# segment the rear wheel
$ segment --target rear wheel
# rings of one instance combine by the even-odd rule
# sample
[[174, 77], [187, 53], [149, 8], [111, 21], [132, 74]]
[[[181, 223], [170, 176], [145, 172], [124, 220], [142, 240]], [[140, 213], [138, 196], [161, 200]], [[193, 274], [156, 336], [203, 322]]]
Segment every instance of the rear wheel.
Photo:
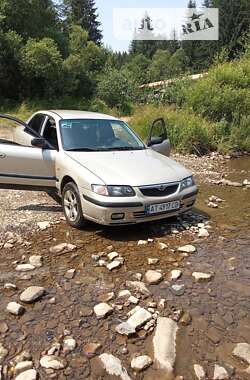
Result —
[[73, 182], [69, 182], [64, 186], [62, 194], [62, 201], [64, 213], [67, 221], [72, 227], [78, 228], [83, 227], [86, 223], [86, 221], [83, 216], [80, 197], [78, 189], [75, 183]]

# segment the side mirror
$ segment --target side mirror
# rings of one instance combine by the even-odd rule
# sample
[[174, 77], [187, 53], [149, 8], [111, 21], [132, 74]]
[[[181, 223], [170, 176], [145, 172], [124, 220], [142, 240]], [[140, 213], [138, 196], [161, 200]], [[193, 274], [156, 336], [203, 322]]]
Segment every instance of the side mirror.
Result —
[[164, 138], [162, 137], [151, 137], [148, 141], [147, 146], [150, 147], [154, 145], [161, 144], [164, 140]]
[[32, 146], [37, 147], [43, 149], [49, 148], [48, 147], [47, 141], [43, 138], [33, 138], [31, 141]]

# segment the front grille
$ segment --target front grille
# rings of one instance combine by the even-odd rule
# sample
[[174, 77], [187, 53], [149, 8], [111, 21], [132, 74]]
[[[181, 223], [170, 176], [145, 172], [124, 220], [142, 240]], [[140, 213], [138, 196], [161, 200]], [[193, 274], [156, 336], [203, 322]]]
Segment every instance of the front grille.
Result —
[[150, 187], [141, 187], [140, 190], [143, 195], [150, 197], [159, 197], [168, 196], [174, 194], [177, 190], [179, 186], [179, 184], [173, 184], [171, 185], [157, 185]]

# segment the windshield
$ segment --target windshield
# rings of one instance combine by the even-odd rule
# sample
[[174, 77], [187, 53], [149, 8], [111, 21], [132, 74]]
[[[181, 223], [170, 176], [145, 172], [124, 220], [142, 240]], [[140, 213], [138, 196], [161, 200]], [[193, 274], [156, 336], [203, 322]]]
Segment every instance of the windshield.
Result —
[[134, 134], [124, 122], [117, 120], [107, 120], [85, 119], [74, 119], [70, 120], [60, 120], [60, 126], [63, 148], [67, 151], [101, 151], [124, 150], [136, 150], [145, 149], [143, 142]]

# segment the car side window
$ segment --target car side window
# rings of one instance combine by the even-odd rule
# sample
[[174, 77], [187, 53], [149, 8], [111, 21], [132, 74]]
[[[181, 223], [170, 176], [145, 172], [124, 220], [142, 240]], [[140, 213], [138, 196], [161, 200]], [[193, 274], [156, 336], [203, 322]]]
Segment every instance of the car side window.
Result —
[[57, 135], [56, 124], [55, 120], [51, 117], [49, 117], [45, 125], [43, 133], [43, 137], [57, 150], [58, 150], [58, 140]]
[[[40, 133], [42, 126], [45, 120], [45, 115], [41, 114], [36, 114], [29, 122], [28, 124], [31, 129], [32, 130], [36, 132], [36, 133]], [[25, 130], [25, 132], [32, 134], [33, 133], [29, 130]], [[36, 135], [35, 133], [34, 135]]]

